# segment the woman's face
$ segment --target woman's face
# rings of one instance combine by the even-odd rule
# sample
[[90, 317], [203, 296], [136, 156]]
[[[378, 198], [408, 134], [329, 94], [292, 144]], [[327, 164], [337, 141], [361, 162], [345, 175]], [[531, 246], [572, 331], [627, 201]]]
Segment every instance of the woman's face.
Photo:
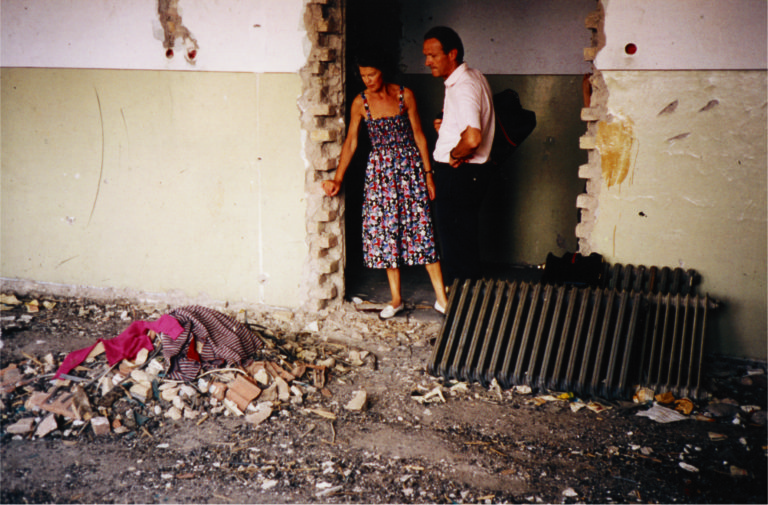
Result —
[[359, 67], [360, 75], [364, 84], [369, 91], [378, 91], [382, 88], [383, 84], [383, 79], [382, 72], [378, 69], [374, 67]]

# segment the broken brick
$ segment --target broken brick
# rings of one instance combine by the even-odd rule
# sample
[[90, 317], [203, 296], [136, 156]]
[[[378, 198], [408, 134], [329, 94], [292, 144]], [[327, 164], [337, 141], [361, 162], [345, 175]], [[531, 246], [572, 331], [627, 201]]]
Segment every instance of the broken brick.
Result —
[[306, 366], [302, 363], [296, 363], [290, 372], [293, 377], [301, 379], [300, 378], [305, 374], [306, 370]]
[[254, 361], [245, 367], [246, 372], [251, 376], [255, 376], [260, 370], [265, 370], [266, 366], [264, 361]]
[[143, 383], [138, 383], [133, 385], [130, 389], [131, 398], [132, 397], [142, 403], [146, 403], [148, 398], [151, 393], [151, 385]]
[[37, 427], [35, 434], [35, 436], [39, 437], [43, 437], [59, 428], [55, 418], [55, 415], [51, 413], [43, 419]]
[[242, 396], [236, 391], [231, 388], [226, 391], [226, 399], [232, 402], [242, 411], [246, 410], [251, 401]]
[[275, 377], [279, 377], [287, 382], [291, 382], [296, 379], [294, 376], [275, 363], [271, 362], [266, 362], [266, 367], [269, 372]]
[[17, 434], [21, 435], [29, 433], [34, 429], [35, 419], [33, 418], [26, 418], [22, 419], [11, 425], [7, 426], [6, 432], [10, 434]]
[[15, 364], [13, 364], [0, 371], [0, 393], [4, 394], [13, 391], [17, 387], [17, 383], [22, 379], [22, 375]]
[[91, 419], [91, 426], [94, 432], [97, 436], [105, 435], [110, 433], [110, 423], [108, 418], [102, 416], [98, 416]]
[[250, 401], [258, 397], [261, 393], [261, 389], [253, 382], [249, 379], [239, 374], [234, 381], [229, 384], [229, 389], [233, 390], [243, 397], [248, 399]]
[[225, 396], [227, 389], [227, 385], [223, 383], [219, 382], [213, 382], [208, 389], [210, 393], [216, 400], [221, 401], [225, 398]]

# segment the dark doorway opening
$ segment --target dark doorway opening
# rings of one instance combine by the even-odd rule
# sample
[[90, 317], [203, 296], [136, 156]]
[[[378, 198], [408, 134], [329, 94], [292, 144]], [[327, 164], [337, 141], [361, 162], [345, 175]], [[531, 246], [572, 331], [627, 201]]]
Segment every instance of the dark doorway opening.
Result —
[[[519, 92], [524, 107], [536, 111], [539, 125], [508, 162], [497, 173], [484, 205], [481, 232], [481, 248], [486, 278], [535, 281], [542, 272], [535, 267], [544, 263], [549, 252], [559, 255], [578, 250], [575, 229], [579, 219], [576, 198], [584, 189], [584, 182], [578, 178], [578, 167], [587, 161], [587, 153], [579, 148], [579, 139], [585, 128], [579, 117], [582, 104], [582, 75], [573, 73], [537, 75], [485, 74], [495, 93], [509, 87]], [[429, 75], [420, 64], [407, 68], [404, 62], [420, 50], [421, 40], [417, 32], [404, 34], [402, 12], [413, 7], [398, 0], [346, 0], [346, 103], [350, 105], [363, 86], [357, 74], [355, 57], [360, 51], [375, 50], [389, 57], [389, 79], [410, 88], [414, 93], [431, 153], [437, 135], [432, 126], [432, 120], [441, 109], [444, 92], [443, 82]], [[361, 215], [365, 167], [370, 145], [366, 128], [361, 128], [357, 152], [346, 174], [344, 188], [346, 206], [344, 231], [346, 260], [345, 289], [347, 298], [357, 297], [377, 303], [389, 302], [390, 295], [385, 271], [365, 269], [362, 258]], [[402, 269], [402, 294], [405, 302], [432, 305], [434, 294], [424, 267], [407, 267]], [[467, 25], [460, 34], [464, 40], [485, 40], [486, 34], [476, 26]], [[514, 1], [493, 3], [503, 6], [504, 12], [489, 11], [488, 15], [510, 15]], [[583, 20], [578, 13], [572, 13], [571, 29], [575, 31], [584, 30]], [[423, 32], [431, 27], [432, 17], [425, 14]], [[480, 54], [469, 55], [468, 64], [480, 60]], [[408, 48], [409, 54], [401, 56], [402, 47]]]

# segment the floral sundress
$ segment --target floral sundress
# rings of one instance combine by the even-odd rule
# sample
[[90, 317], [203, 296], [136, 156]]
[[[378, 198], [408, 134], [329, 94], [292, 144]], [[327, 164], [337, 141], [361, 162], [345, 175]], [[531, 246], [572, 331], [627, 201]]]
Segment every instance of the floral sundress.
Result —
[[404, 112], [403, 89], [401, 85], [399, 97], [399, 113], [395, 116], [373, 119], [365, 93], [361, 93], [366, 112], [366, 122], [372, 146], [366, 169], [363, 211], [363, 241], [364, 262], [367, 268], [395, 268], [405, 265], [422, 265], [437, 262], [437, 256], [427, 188], [423, 168], [423, 163], [415, 142], [413, 131], [408, 116]]

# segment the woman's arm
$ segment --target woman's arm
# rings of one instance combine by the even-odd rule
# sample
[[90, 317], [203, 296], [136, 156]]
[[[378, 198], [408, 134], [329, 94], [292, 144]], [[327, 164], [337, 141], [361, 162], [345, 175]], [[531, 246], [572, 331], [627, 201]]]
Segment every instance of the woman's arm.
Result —
[[363, 99], [358, 95], [353, 102], [350, 117], [350, 125], [345, 140], [343, 144], [338, 166], [335, 173], [334, 179], [323, 181], [322, 185], [323, 189], [328, 196], [336, 196], [339, 192], [347, 169], [357, 148], [359, 127], [361, 121], [363, 117]]
[[435, 187], [431, 165], [426, 138], [422, 128], [415, 98], [411, 90], [405, 87], [404, 94], [404, 100], [408, 115], [412, 128], [417, 148], [422, 159], [430, 201], [435, 199]]

